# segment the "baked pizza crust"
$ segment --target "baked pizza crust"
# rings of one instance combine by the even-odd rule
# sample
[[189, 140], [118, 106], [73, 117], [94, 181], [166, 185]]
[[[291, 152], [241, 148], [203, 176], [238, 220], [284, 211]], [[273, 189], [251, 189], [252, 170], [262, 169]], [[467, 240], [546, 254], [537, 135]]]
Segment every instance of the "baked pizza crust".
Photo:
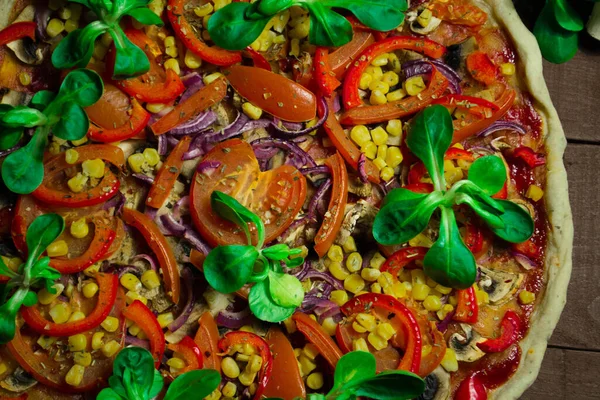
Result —
[[550, 228], [547, 239], [544, 294], [534, 311], [531, 318], [529, 334], [520, 342], [522, 353], [520, 364], [514, 376], [503, 386], [492, 393], [491, 399], [518, 399], [535, 380], [539, 372], [548, 341], [558, 322], [566, 301], [566, 297], [572, 266], [573, 223], [569, 201], [567, 175], [562, 161], [567, 142], [557, 113], [552, 103], [544, 78], [542, 68], [542, 56], [535, 37], [524, 25], [514, 7], [512, 0], [484, 0], [490, 10], [495, 16], [497, 21], [511, 38], [517, 54], [517, 71], [524, 71], [523, 82], [534, 99], [534, 105], [543, 120], [546, 152], [547, 171], [545, 195], [546, 207]]

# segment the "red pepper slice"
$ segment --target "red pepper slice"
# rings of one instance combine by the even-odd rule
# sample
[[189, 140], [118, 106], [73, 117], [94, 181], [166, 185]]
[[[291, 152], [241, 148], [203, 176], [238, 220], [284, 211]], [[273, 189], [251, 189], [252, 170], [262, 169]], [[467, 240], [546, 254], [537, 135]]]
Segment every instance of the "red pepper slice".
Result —
[[546, 164], [545, 157], [541, 154], [534, 152], [531, 148], [524, 146], [520, 146], [514, 150], [513, 155], [514, 157], [521, 158], [530, 168], [534, 168]]
[[[428, 88], [426, 89], [417, 96], [413, 96], [400, 100], [380, 105], [363, 106], [350, 108], [341, 115], [340, 122], [344, 125], [349, 125], [370, 124], [384, 122], [393, 119], [402, 118], [416, 113], [430, 104], [442, 95], [448, 86], [448, 81], [434, 66]], [[349, 76], [347, 76], [344, 82], [348, 82]], [[346, 93], [346, 86], [344, 86], [344, 93]], [[348, 74], [353, 71], [349, 70]]]
[[374, 307], [379, 307], [395, 315], [403, 324], [407, 336], [405, 352], [397, 368], [418, 374], [420, 369], [422, 346], [422, 340], [421, 331], [417, 319], [410, 309], [404, 304], [392, 296], [381, 294], [367, 293], [355, 297], [344, 304], [341, 308], [342, 313], [347, 316], [363, 312], [367, 312]]
[[149, 339], [151, 352], [155, 361], [155, 367], [159, 368], [165, 349], [165, 339], [163, 331], [156, 317], [148, 307], [138, 300], [135, 300], [131, 305], [124, 309], [123, 314], [126, 318], [136, 323], [148, 338]]
[[485, 387], [475, 372], [463, 380], [459, 386], [457, 391], [454, 397], [455, 400], [487, 400], [487, 393]]
[[457, 290], [457, 302], [456, 311], [453, 317], [454, 320], [467, 323], [476, 323], [478, 316], [478, 304], [474, 288], [472, 287], [468, 287], [470, 288]]
[[268, 71], [272, 71], [271, 65], [270, 64], [268, 60], [259, 52], [253, 49], [252, 47], [248, 46], [245, 51], [249, 54], [253, 61], [254, 66], [260, 68], [264, 69]]
[[226, 333], [224, 337], [218, 342], [219, 348], [222, 352], [229, 352], [234, 345], [250, 344], [255, 347], [262, 360], [262, 364], [258, 380], [259, 383], [253, 398], [257, 400], [261, 399], [264, 390], [270, 379], [273, 365], [273, 357], [268, 344], [265, 340], [253, 333], [240, 331]]
[[321, 356], [323, 356], [330, 366], [334, 369], [337, 363], [343, 354], [339, 347], [315, 320], [311, 319], [308, 315], [301, 312], [297, 312], [292, 315], [292, 318], [296, 325], [296, 328], [305, 336], [308, 341], [317, 347]]
[[[362, 154], [359, 149], [351, 140], [344, 130], [333, 112], [333, 100], [329, 98], [326, 98], [330, 112], [324, 124], [324, 128], [329, 138], [347, 163], [355, 170], [358, 170], [358, 162]], [[365, 171], [370, 182], [375, 183], [379, 183], [380, 181], [379, 170], [371, 160], [367, 159], [365, 163]], [[322, 118], [323, 115], [323, 111], [319, 106], [319, 113]]]
[[433, 185], [428, 183], [422, 183], [420, 182], [416, 183], [410, 183], [402, 187], [408, 190], [411, 190], [412, 192], [425, 194], [430, 193], [433, 191]]
[[432, 104], [440, 104], [450, 108], [457, 107], [467, 110], [470, 112], [480, 116], [485, 116], [481, 108], [488, 108], [494, 111], [498, 111], [500, 107], [494, 103], [479, 97], [456, 94], [449, 94], [433, 101]]
[[361, 75], [376, 57], [382, 54], [398, 50], [410, 50], [421, 53], [433, 58], [441, 58], [446, 52], [446, 47], [428, 39], [402, 36], [395, 36], [375, 43], [368, 47], [357, 59], [350, 67], [347, 72], [343, 88], [343, 104], [346, 109], [350, 109], [359, 106], [363, 103], [359, 95], [359, 83]]
[[396, 277], [402, 270], [405, 267], [411, 263], [418, 260], [423, 260], [425, 256], [429, 249], [425, 247], [407, 247], [399, 250], [395, 252], [392, 256], [388, 257], [380, 269], [382, 273], [387, 271]]
[[219, 354], [218, 345], [219, 339], [220, 337], [217, 325], [211, 313], [207, 311], [200, 318], [198, 322], [199, 323], [199, 327], [194, 339], [195, 343], [199, 348], [204, 357], [203, 367], [209, 369], [214, 369], [220, 373], [221, 369], [220, 365], [221, 363], [221, 358]]
[[466, 233], [464, 239], [465, 244], [473, 254], [479, 253], [483, 248], [483, 234], [482, 230], [478, 228], [475, 224], [471, 223], [466, 223], [465, 225], [466, 229]]
[[42, 315], [37, 306], [21, 308], [21, 314], [28, 326], [38, 333], [44, 335], [62, 337], [75, 335], [93, 329], [102, 323], [110, 313], [116, 300], [119, 282], [118, 281], [118, 276], [113, 274], [99, 273], [95, 276], [99, 287], [99, 292], [97, 304], [93, 310], [87, 317], [82, 320], [58, 324], [48, 320]]
[[494, 65], [488, 56], [479, 50], [468, 55], [466, 61], [467, 69], [474, 79], [487, 85], [490, 85], [497, 81], [498, 73], [498, 67]]
[[517, 313], [512, 310], [508, 310], [504, 315], [501, 324], [501, 336], [495, 339], [487, 339], [486, 341], [476, 344], [479, 348], [487, 353], [495, 353], [504, 351], [514, 344], [522, 337], [523, 331], [523, 322]]
[[315, 54], [313, 66], [314, 68], [314, 76], [318, 86], [322, 94], [328, 97], [332, 95], [336, 88], [340, 87], [341, 82], [337, 79], [329, 61], [329, 49], [322, 47], [318, 47]]
[[35, 41], [35, 36], [37, 24], [34, 22], [24, 21], [22, 22], [16, 22], [8, 26], [4, 29], [0, 31], [0, 46], [7, 44], [16, 40], [28, 37]]
[[65, 153], [58, 154], [45, 163], [44, 167], [45, 173], [43, 183], [31, 194], [37, 199], [45, 203], [52, 205], [66, 207], [85, 207], [100, 204], [111, 198], [117, 193], [120, 186], [120, 182], [114, 173], [106, 167], [104, 176], [99, 184], [93, 188], [81, 193], [75, 193], [60, 189], [52, 189], [49, 184], [58, 181], [63, 182], [62, 172], [76, 164], [80, 164], [84, 161], [98, 158], [109, 162], [115, 166], [121, 168], [125, 164], [124, 155], [121, 149], [115, 146], [107, 145], [87, 145], [76, 148], [79, 156], [75, 164], [70, 164], [65, 161]]
[[136, 210], [124, 207], [122, 215], [123, 221], [127, 224], [136, 228], [142, 235], [155, 255], [162, 271], [167, 294], [171, 297], [174, 303], [178, 304], [180, 295], [180, 275], [176, 260], [172, 249], [169, 243], [168, 243], [156, 224], [146, 215]]
[[365, 31], [355, 31], [352, 40], [348, 43], [338, 48], [329, 54], [329, 60], [332, 70], [336, 75], [337, 79], [341, 79], [345, 74], [348, 67], [365, 49], [375, 42], [374, 35], [373, 33]]
[[201, 350], [191, 337], [185, 336], [179, 343], [175, 344], [169, 344], [167, 348], [181, 355], [186, 363], [186, 367], [177, 372], [180, 374], [193, 370], [197, 369], [201, 369], [203, 366], [203, 356]]
[[325, 164], [329, 167], [332, 177], [332, 191], [327, 213], [318, 232], [315, 237], [315, 242], [314, 249], [320, 257], [324, 256], [333, 243], [340, 229], [344, 217], [348, 194], [348, 174], [344, 160], [338, 152], [326, 159]]
[[162, 135], [177, 126], [192, 119], [203, 111], [222, 100], [227, 95], [227, 80], [223, 77], [219, 77], [208, 85], [202, 88], [183, 102], [178, 104], [173, 110], [150, 126], [155, 135]]
[[123, 125], [112, 129], [107, 129], [99, 127], [91, 123], [87, 134], [90, 139], [97, 142], [108, 143], [118, 142], [124, 140], [132, 138], [139, 134], [147, 125], [150, 119], [150, 115], [140, 104], [136, 99], [132, 98], [131, 101], [132, 106], [130, 120]]
[[182, 159], [184, 154], [188, 151], [192, 137], [190, 136], [184, 136], [171, 152], [161, 167], [150, 189], [146, 199], [146, 205], [155, 208], [160, 208], [169, 196], [181, 171], [182, 166], [184, 161]]
[[233, 52], [214, 46], [209, 46], [195, 35], [196, 30], [189, 22], [185, 16], [185, 0], [169, 0], [167, 7], [167, 16], [176, 35], [188, 49], [204, 60], [212, 64], [219, 66], [229, 66], [242, 61], [242, 57], [240, 52]]

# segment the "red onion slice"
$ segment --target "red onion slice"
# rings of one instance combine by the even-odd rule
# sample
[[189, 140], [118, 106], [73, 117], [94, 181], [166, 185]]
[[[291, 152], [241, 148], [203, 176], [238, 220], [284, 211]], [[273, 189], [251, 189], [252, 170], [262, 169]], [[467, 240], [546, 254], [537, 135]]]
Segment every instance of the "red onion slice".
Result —
[[418, 75], [428, 74], [432, 72], [432, 64], [448, 79], [451, 91], [458, 94], [462, 94], [462, 90], [460, 86], [461, 78], [450, 66], [438, 60], [431, 60], [421, 59], [419, 60], [413, 60], [402, 64], [402, 70], [407, 78]]
[[238, 329], [245, 325], [250, 323], [252, 318], [249, 308], [247, 308], [241, 311], [236, 312], [225, 310], [220, 311], [215, 320], [218, 325], [223, 326], [230, 329]]
[[327, 104], [322, 96], [319, 100], [324, 111], [324, 114], [318, 121], [315, 125], [308, 128], [301, 129], [297, 130], [290, 130], [292, 126], [290, 123], [283, 122], [284, 129], [279, 126], [279, 119], [274, 119], [271, 124], [275, 131], [275, 136], [281, 137], [285, 139], [291, 139], [300, 136], [308, 134], [314, 131], [322, 126], [328, 117], [329, 111]]
[[175, 136], [181, 136], [190, 134], [195, 133], [199, 133], [209, 127], [217, 121], [217, 116], [215, 112], [209, 110], [199, 115], [190, 121], [184, 123], [171, 130], [169, 133]]
[[299, 146], [292, 142], [274, 138], [260, 138], [250, 143], [255, 151], [261, 148], [267, 148], [276, 147], [285, 150], [299, 158], [302, 165], [295, 165], [299, 168], [305, 165], [313, 167], [317, 166], [316, 162], [312, 158], [311, 156], [299, 147]]
[[187, 297], [186, 299], [186, 303], [182, 309], [181, 314], [173, 321], [168, 325], [168, 330], [173, 333], [183, 326], [189, 317], [193, 309], [195, 300], [194, 296], [193, 287], [193, 276], [189, 268], [184, 268], [181, 273], [181, 281], [183, 282]]
[[496, 132], [504, 130], [511, 130], [523, 135], [527, 133], [524, 127], [520, 124], [514, 122], [504, 121], [496, 121], [483, 130], [476, 135], [479, 137], [484, 137]]
[[162, 155], [166, 155], [168, 148], [168, 142], [167, 135], [159, 135], [158, 138], [158, 146], [157, 151], [162, 157]]
[[139, 254], [134, 257], [133, 257], [132, 261], [136, 261], [143, 260], [149, 263], [150, 269], [156, 271], [158, 270], [157, 265], [157, 263], [151, 255], [145, 254], [141, 253], [143, 254]]
[[125, 344], [144, 348], [150, 351], [150, 347], [149, 340], [144, 340], [130, 335], [126, 335], [125, 338]]
[[535, 262], [523, 254], [521, 253], [513, 252], [513, 255], [518, 263], [525, 269], [528, 270], [536, 269], [539, 266]]
[[173, 236], [181, 237], [185, 233], [186, 229], [184, 225], [183, 225], [174, 218], [172, 214], [164, 214], [160, 216], [160, 220], [164, 227], [166, 231], [166, 235]]
[[136, 173], [132, 174], [133, 177], [147, 184], [152, 185], [154, 182], [154, 178], [151, 177], [147, 175], [140, 173]]
[[320, 201], [324, 200], [325, 194], [328, 192], [332, 185], [332, 179], [327, 177], [327, 180], [322, 183], [317, 190], [317, 191], [311, 200], [309, 204], [307, 215], [308, 218], [314, 221], [316, 221], [318, 205]]

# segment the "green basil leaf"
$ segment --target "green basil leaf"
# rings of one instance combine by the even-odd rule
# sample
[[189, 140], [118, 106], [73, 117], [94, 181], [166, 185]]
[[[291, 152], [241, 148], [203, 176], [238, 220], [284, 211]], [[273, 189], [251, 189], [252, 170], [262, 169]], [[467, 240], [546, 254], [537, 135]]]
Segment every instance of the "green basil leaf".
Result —
[[256, 40], [260, 35], [272, 17], [268, 14], [261, 19], [251, 19], [247, 18], [246, 13], [251, 7], [251, 3], [236, 2], [228, 5], [220, 9], [213, 14], [209, 20], [207, 28], [211, 38], [216, 45], [224, 49], [231, 50], [240, 50], [244, 49]]
[[262, 250], [262, 254], [266, 257], [272, 260], [276, 261], [280, 261], [286, 259], [291, 253], [289, 246], [286, 244], [280, 243], [282, 244], [277, 244], [269, 247]]
[[144, 51], [131, 42], [124, 33], [120, 27], [116, 26], [109, 31], [113, 39], [115, 45], [116, 51], [115, 63], [113, 75], [113, 79], [119, 80], [133, 77], [141, 75], [149, 71], [150, 67], [150, 63], [147, 56]]
[[126, 12], [125, 15], [129, 15], [140, 23], [146, 25], [153, 25], [162, 26], [163, 22], [161, 18], [148, 8], [136, 8]]
[[23, 300], [23, 305], [27, 307], [30, 307], [35, 305], [36, 303], [37, 305], [38, 298], [36, 293], [34, 292], [28, 291], [24, 299]]
[[224, 293], [231, 293], [239, 290], [242, 286], [248, 282], [253, 272], [255, 264], [258, 258], [259, 254], [255, 247], [248, 245], [230, 245], [228, 246], [217, 246], [209, 253], [204, 262], [203, 267], [205, 277], [210, 286], [219, 292]]
[[247, 223], [253, 223], [257, 229], [258, 239], [258, 247], [261, 248], [264, 241], [265, 231], [264, 225], [259, 217], [240, 203], [234, 198], [220, 191], [213, 191], [211, 194], [211, 208], [222, 218], [234, 223], [240, 227], [245, 231], [248, 240], [248, 244], [251, 244], [251, 237]]
[[283, 273], [275, 272], [271, 271], [269, 274], [269, 290], [270, 296], [277, 305], [287, 308], [292, 307], [296, 308], [300, 306], [304, 298], [304, 290], [300, 281], [294, 276]]
[[473, 162], [468, 171], [468, 179], [484, 190], [483, 191], [489, 195], [493, 195], [499, 192], [503, 187], [506, 180], [506, 169], [501, 157], [490, 155], [479, 158]]
[[27, 230], [26, 236], [26, 240], [28, 251], [28, 258], [30, 259], [37, 260], [51, 243], [57, 239], [63, 231], [65, 225], [64, 220], [60, 215], [50, 213], [38, 216], [31, 224]]
[[477, 270], [475, 260], [473, 255], [464, 243], [460, 235], [453, 210], [443, 206], [441, 208], [441, 215], [440, 230], [438, 239], [427, 253], [423, 261], [425, 275], [442, 285], [459, 289], [465, 289], [471, 286], [475, 281]]
[[258, 318], [263, 321], [277, 323], [289, 318], [294, 312], [296, 308], [290, 307], [292, 308], [281, 307], [274, 302], [269, 293], [269, 289], [267, 284], [267, 280], [263, 280], [253, 285], [250, 291], [248, 300], [251, 312]]
[[[9, 300], [0, 307], [0, 344], [5, 344], [11, 341], [14, 337], [16, 330], [16, 316], [29, 290], [20, 286]], [[7, 284], [5, 291], [9, 290]]]
[[407, 371], [397, 370], [399, 371], [386, 371], [379, 374], [378, 375], [356, 383], [353, 388], [356, 396], [381, 400], [407, 400], [416, 398], [425, 392], [425, 381], [418, 376]]
[[257, 2], [258, 6], [258, 10], [262, 15], [267, 16], [273, 16], [289, 8], [294, 4], [294, 0], [262, 0]]
[[345, 392], [347, 386], [350, 386], [354, 382], [374, 377], [376, 374], [376, 362], [375, 357], [371, 353], [360, 351], [353, 351], [342, 356], [335, 367], [334, 380], [332, 391], [340, 391]]
[[288, 268], [293, 268], [302, 265], [304, 262], [304, 258], [302, 257], [294, 257], [296, 258], [286, 259], [283, 260]]
[[456, 195], [456, 204], [467, 204], [491, 227], [500, 229], [505, 227], [504, 223], [499, 216], [503, 211], [498, 211], [490, 207], [485, 203], [477, 201], [472, 197], [466, 194], [461, 194]]
[[19, 143], [23, 136], [24, 130], [23, 128], [3, 128], [3, 132], [0, 135], [0, 150], [6, 150], [10, 149], [14, 147]]
[[321, 2], [308, 2], [303, 5], [310, 10], [311, 16], [311, 20], [309, 32], [309, 39], [310, 43], [318, 46], [333, 47], [339, 47], [351, 41], [353, 34], [352, 26], [346, 18], [332, 10], [328, 8]]
[[54, 126], [52, 131], [55, 136], [65, 140], [78, 140], [86, 136], [89, 128], [89, 120], [87, 115], [83, 108], [74, 102], [67, 102], [62, 108], [59, 122]]
[[42, 111], [55, 99], [56, 93], [46, 90], [41, 90], [36, 93], [33, 97], [31, 101], [31, 106], [41, 111]]
[[512, 243], [521, 243], [526, 241], [533, 235], [534, 229], [534, 222], [530, 214], [522, 207], [512, 201], [504, 200], [497, 200], [504, 208], [505, 212], [497, 216], [504, 222], [504, 227], [500, 228], [489, 227], [496, 235], [505, 240]]
[[92, 105], [100, 99], [103, 93], [104, 87], [102, 79], [95, 71], [87, 69], [79, 69], [71, 72], [66, 76], [58, 92], [58, 97], [62, 103], [73, 102], [82, 107], [87, 107]]
[[104, 388], [103, 390], [99, 392], [96, 398], [96, 400], [127, 400], [126, 398], [122, 397], [116, 392], [111, 388]]
[[533, 32], [538, 42], [541, 51], [544, 58], [550, 62], [558, 64], [563, 63], [573, 58], [577, 51], [578, 47], [578, 33], [563, 29], [556, 21], [553, 10], [553, 6], [551, 2], [547, 2], [543, 9], [534, 26]]
[[42, 182], [44, 174], [43, 155], [47, 142], [47, 133], [42, 128], [38, 128], [29, 143], [23, 147], [8, 155], [2, 165], [2, 177], [6, 186], [10, 191], [20, 194], [28, 194], [34, 191]]
[[480, 203], [482, 203], [488, 207], [500, 213], [504, 212], [504, 208], [497, 200], [493, 198], [479, 186], [469, 180], [461, 180], [454, 185], [450, 191], [446, 193], [446, 198], [450, 197], [450, 201], [456, 202], [456, 198], [460, 194], [465, 194], [471, 197]]
[[35, 109], [24, 106], [17, 106], [3, 115], [1, 119], [2, 125], [12, 128], [19, 128], [21, 127], [30, 128], [46, 124], [47, 122], [47, 117], [39, 111]]
[[320, 2], [322, 2], [324, 6], [334, 8], [341, 8], [351, 11], [357, 18], [362, 23], [372, 29], [380, 31], [389, 31], [394, 29], [401, 25], [404, 19], [404, 13], [408, 8], [407, 0], [325, 0]]
[[148, 395], [154, 383], [154, 360], [152, 354], [146, 349], [139, 347], [127, 347], [119, 352], [113, 364], [113, 375], [121, 380], [123, 385], [128, 393], [136, 394], [137, 398], [149, 398]]
[[445, 190], [445, 182], [443, 164], [445, 153], [452, 143], [453, 127], [452, 119], [448, 110], [444, 107], [440, 105], [435, 105], [426, 108], [414, 118], [406, 139], [406, 143], [409, 148], [424, 164], [432, 179], [435, 190]]
[[429, 194], [418, 194], [405, 189], [395, 189], [387, 195], [391, 198], [386, 201], [385, 205], [376, 215], [373, 226], [373, 236], [378, 243], [385, 245], [391, 245], [403, 243], [415, 237], [426, 228], [433, 213], [438, 206], [444, 202], [443, 194], [440, 192], [433, 192]]
[[553, 3], [554, 13], [557, 23], [564, 29], [574, 32], [578, 32], [584, 29], [584, 23], [582, 19], [575, 9], [565, 0], [552, 0], [549, 2]]
[[204, 369], [202, 370], [193, 370], [185, 373], [177, 377], [171, 384], [168, 389], [164, 399], [167, 400], [185, 400], [195, 398], [199, 399], [204, 398], [211, 394], [220, 385], [221, 377], [217, 371], [209, 369]]
[[158, 370], [154, 370], [154, 373], [153, 382], [149, 392], [149, 397], [151, 398], [155, 398], [161, 392], [164, 385], [164, 379], [162, 375]]
[[52, 62], [55, 67], [59, 69], [80, 68], [86, 67], [92, 57], [96, 39], [108, 30], [108, 26], [102, 22], [98, 21], [94, 21], [82, 29], [77, 29], [69, 33], [66, 37], [62, 39], [52, 53]]

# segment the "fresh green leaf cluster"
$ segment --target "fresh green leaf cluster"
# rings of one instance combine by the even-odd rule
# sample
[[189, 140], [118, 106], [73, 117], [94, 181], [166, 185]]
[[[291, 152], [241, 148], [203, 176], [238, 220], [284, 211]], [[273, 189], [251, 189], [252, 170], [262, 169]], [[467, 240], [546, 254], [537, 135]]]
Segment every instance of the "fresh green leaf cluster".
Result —
[[442, 285], [462, 289], [471, 286], [475, 280], [477, 270], [474, 257], [461, 238], [452, 206], [463, 204], [469, 205], [497, 236], [509, 242], [518, 243], [526, 241], [533, 233], [534, 226], [532, 218], [526, 210], [511, 201], [494, 199], [490, 196], [496, 193], [503, 187], [506, 180], [506, 170], [502, 160], [495, 156], [485, 156], [476, 160], [469, 169], [468, 179], [457, 182], [447, 191], [443, 168], [444, 154], [451, 145], [453, 133], [452, 119], [447, 109], [439, 104], [425, 109], [414, 119], [406, 140], [408, 147], [424, 164], [433, 182], [434, 190], [431, 194], [419, 194], [403, 188], [394, 189], [384, 199], [381, 209], [375, 219], [373, 230], [374, 237], [380, 244], [389, 245], [405, 243], [423, 231], [427, 227], [435, 209], [441, 209], [439, 236], [424, 258], [424, 270], [427, 275]]
[[129, 40], [120, 26], [120, 20], [125, 16], [130, 16], [139, 22], [146, 25], [163, 25], [161, 18], [151, 11], [147, 6], [151, 0], [69, 0], [86, 6], [96, 14], [99, 20], [93, 22], [80, 29], [70, 32], [58, 45], [52, 55], [52, 61], [55, 68], [64, 69], [77, 67], [82, 68], [86, 67], [92, 57], [96, 39], [101, 35], [108, 32], [112, 36], [116, 52], [116, 56], [113, 75], [113, 79], [124, 79], [134, 77], [147, 72], [151, 66], [145, 52]]
[[332, 9], [341, 9], [349, 11], [357, 17], [360, 22], [372, 29], [379, 31], [389, 31], [399, 26], [404, 21], [404, 13], [408, 8], [406, 0], [260, 0], [254, 3], [240, 2], [234, 2], [219, 10], [209, 19], [208, 30], [212, 39], [218, 46], [230, 50], [243, 50], [257, 39], [273, 16], [288, 9], [293, 6], [299, 6], [308, 9], [310, 16], [309, 42], [317, 46], [338, 47], [347, 43], [352, 39], [353, 31], [352, 26], [346, 18]]
[[[97, 400], [147, 400], [157, 397], [164, 385], [163, 376], [155, 369], [153, 357], [149, 351], [140, 347], [127, 347], [119, 352], [113, 364], [113, 374], [109, 379], [109, 387], [102, 390], [98, 395]], [[204, 398], [210, 394], [217, 388], [221, 381], [220, 374], [214, 370], [205, 369], [189, 371], [178, 376], [170, 385], [163, 400], [185, 400], [193, 398]]]
[[[292, 315], [296, 308], [300, 306], [304, 298], [304, 291], [302, 285], [298, 279], [283, 272], [282, 262], [291, 268], [301, 265], [304, 261], [300, 255], [301, 249], [290, 249], [286, 244], [278, 244], [262, 249], [265, 238], [265, 227], [260, 218], [245, 207], [232, 197], [215, 190], [211, 195], [211, 207], [221, 217], [234, 223], [244, 230], [248, 241], [248, 245], [239, 245], [217, 246], [206, 257], [203, 268], [207, 282], [216, 290], [222, 293], [232, 293], [242, 288], [245, 284], [253, 282], [248, 299], [250, 309], [257, 318], [269, 322], [280, 322]], [[252, 246], [252, 239], [248, 224], [252, 224], [255, 228], [258, 238], [257, 246]]]
[[12, 340], [15, 334], [16, 326], [15, 318], [21, 306], [34, 306], [37, 302], [37, 294], [31, 289], [45, 287], [48, 292], [55, 293], [54, 282], [60, 277], [60, 273], [49, 265], [50, 259], [46, 257], [39, 258], [49, 245], [60, 236], [64, 228], [64, 221], [62, 217], [56, 214], [44, 214], [36, 218], [29, 227], [26, 234], [26, 241], [28, 252], [28, 257], [25, 263], [20, 265], [16, 273], [7, 267], [0, 257], [0, 275], [11, 278], [3, 287], [0, 293], [1, 304], [0, 309], [0, 344], [4, 344]]
[[563, 63], [571, 59], [577, 51], [578, 45], [578, 32], [584, 29], [584, 22], [580, 16], [566, 0], [547, 0], [545, 5], [535, 24], [533, 32], [537, 40], [544, 58], [553, 63]]
[[[26, 145], [7, 156], [2, 166], [2, 178], [10, 191], [21, 194], [28, 194], [34, 191], [42, 182], [44, 175], [43, 156], [48, 140], [49, 133], [65, 140], [78, 140], [86, 136], [89, 126], [89, 120], [84, 108], [93, 104], [102, 96], [104, 86], [101, 78], [95, 71], [84, 69], [79, 69], [71, 72], [66, 76], [58, 92], [54, 93], [46, 90], [37, 92], [31, 102], [31, 107], [0, 108], [0, 127], [4, 132], [1, 137], [0, 142], [8, 144], [16, 144], [15, 140], [20, 140], [24, 128], [36, 127], [33, 137]], [[7, 135], [12, 139], [6, 139]]]

